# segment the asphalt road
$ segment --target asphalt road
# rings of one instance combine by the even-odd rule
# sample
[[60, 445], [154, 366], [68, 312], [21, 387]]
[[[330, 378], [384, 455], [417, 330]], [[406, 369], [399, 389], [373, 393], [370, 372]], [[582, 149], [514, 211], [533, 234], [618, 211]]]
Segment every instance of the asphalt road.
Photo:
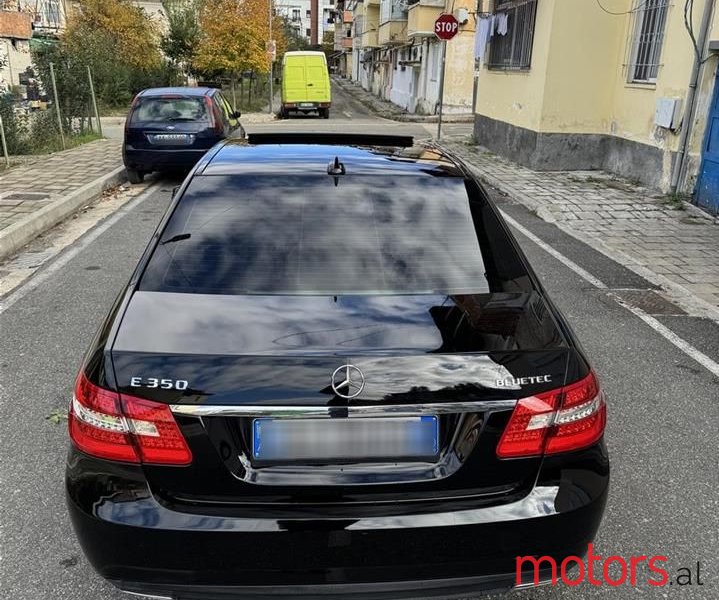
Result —
[[[609, 422], [606, 434], [613, 462], [611, 496], [595, 549], [603, 556], [665, 555], [671, 572], [701, 563], [702, 586], [670, 587], [559, 587], [512, 593], [507, 597], [520, 599], [589, 598], [686, 598], [706, 600], [719, 598], [719, 482], [717, 438], [719, 427], [719, 380], [614, 299], [613, 293], [626, 299], [628, 289], [651, 289], [651, 285], [521, 208], [498, 197], [503, 209], [525, 228], [606, 283], [610, 289], [598, 289], [527, 238], [518, 234], [518, 239], [551, 294], [577, 332], [595, 366], [609, 398]], [[46, 263], [32, 278], [0, 302], [0, 598], [11, 600], [112, 600], [126, 598], [95, 575], [75, 540], [64, 507], [63, 476], [67, 438], [65, 421], [56, 424], [47, 418], [55, 411], [66, 409], [82, 354], [118, 292], [122, 289], [168, 202], [174, 181], [157, 180], [149, 189]], [[714, 323], [687, 316], [665, 316], [658, 319], [715, 361], [719, 361], [719, 330]], [[345, 120], [373, 120], [348, 101]], [[413, 131], [423, 126], [402, 124], [396, 131]], [[651, 574], [640, 571], [640, 582]], [[389, 127], [374, 120], [372, 126]]]
[[[305, 115], [297, 114], [288, 119], [272, 121], [264, 115], [255, 113], [244, 116], [241, 121], [248, 132], [274, 131], [278, 129], [285, 131], [316, 131], [362, 133], [373, 133], [413, 135], [418, 139], [424, 139], [436, 135], [437, 124], [401, 123], [376, 117], [368, 108], [332, 81], [332, 107], [329, 120], [323, 119], [314, 114]], [[122, 139], [124, 130], [124, 117], [102, 117], [104, 136], [114, 139]], [[465, 123], [443, 123], [442, 130], [445, 135], [464, 135], [472, 132], [472, 125]]]

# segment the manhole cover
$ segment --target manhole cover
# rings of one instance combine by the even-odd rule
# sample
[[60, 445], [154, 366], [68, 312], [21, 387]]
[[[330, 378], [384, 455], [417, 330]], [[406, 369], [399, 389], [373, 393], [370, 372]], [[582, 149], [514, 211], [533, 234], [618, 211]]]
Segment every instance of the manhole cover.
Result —
[[612, 292], [628, 303], [651, 315], [684, 315], [687, 313], [671, 302], [652, 290], [623, 290]]
[[54, 249], [50, 248], [43, 251], [37, 252], [28, 252], [21, 254], [6, 264], [7, 266], [13, 269], [18, 269], [37, 268], [53, 255]]
[[39, 201], [47, 199], [49, 197], [47, 193], [33, 192], [12, 192], [2, 196], [3, 199], [17, 200], [22, 201]]

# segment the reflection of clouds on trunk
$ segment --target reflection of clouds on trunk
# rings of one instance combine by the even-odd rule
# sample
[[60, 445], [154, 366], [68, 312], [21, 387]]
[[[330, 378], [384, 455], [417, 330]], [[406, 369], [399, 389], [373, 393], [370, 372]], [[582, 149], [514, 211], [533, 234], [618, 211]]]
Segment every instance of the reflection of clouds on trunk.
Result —
[[447, 301], [443, 296], [389, 296], [332, 298], [327, 296], [233, 296], [137, 292], [133, 297], [130, 312], [125, 320], [115, 345], [116, 349], [161, 352], [179, 351], [194, 353], [235, 354], [267, 353], [290, 354], [294, 352], [305, 354], [351, 351], [359, 349], [433, 351], [442, 344], [442, 338], [428, 310]]
[[333, 294], [407, 292], [422, 293], [480, 293], [488, 291], [482, 255], [472, 219], [463, 179], [431, 176], [344, 178], [336, 189], [328, 176], [285, 175], [280, 178], [263, 176], [197, 178], [192, 184], [162, 238], [167, 239], [179, 233], [191, 233], [192, 238], [172, 245], [167, 253], [156, 252], [140, 285], [143, 290], [190, 291], [204, 293]]

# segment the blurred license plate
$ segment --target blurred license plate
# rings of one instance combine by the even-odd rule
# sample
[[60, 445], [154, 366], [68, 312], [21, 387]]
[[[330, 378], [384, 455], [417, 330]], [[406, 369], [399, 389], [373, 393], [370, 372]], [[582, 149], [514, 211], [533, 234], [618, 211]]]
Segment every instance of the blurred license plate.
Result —
[[186, 134], [154, 134], [149, 136], [152, 143], [172, 144], [179, 145], [188, 144], [190, 141], [190, 136]]
[[439, 453], [437, 416], [418, 416], [414, 417], [332, 419], [285, 419], [259, 418], [253, 420], [253, 455], [255, 459], [273, 461], [366, 459], [435, 458]]
[[300, 107], [310, 107], [310, 108], [315, 106], [315, 104], [313, 103], [304, 102], [299, 104]]

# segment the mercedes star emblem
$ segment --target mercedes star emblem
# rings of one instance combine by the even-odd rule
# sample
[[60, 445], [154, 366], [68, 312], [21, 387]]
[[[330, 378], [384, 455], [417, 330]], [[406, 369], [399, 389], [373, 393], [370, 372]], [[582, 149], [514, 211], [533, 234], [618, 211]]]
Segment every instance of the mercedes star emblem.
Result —
[[337, 395], [343, 398], [350, 399], [359, 395], [363, 390], [365, 383], [365, 379], [361, 370], [355, 366], [350, 364], [346, 364], [337, 368], [332, 374], [331, 383], [332, 388]]

